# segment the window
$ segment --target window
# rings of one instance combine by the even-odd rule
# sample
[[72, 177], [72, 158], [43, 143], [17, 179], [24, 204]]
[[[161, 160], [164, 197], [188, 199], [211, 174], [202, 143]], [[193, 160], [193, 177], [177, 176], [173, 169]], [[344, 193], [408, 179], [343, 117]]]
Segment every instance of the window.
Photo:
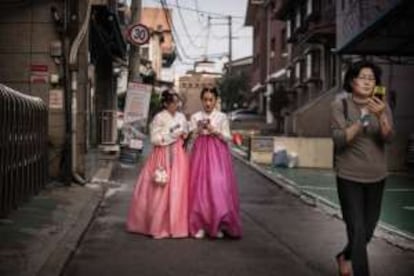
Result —
[[295, 64], [295, 79], [298, 83], [301, 79], [301, 65], [300, 61], [297, 61]]
[[273, 58], [275, 56], [276, 46], [276, 39], [274, 36], [271, 40], [270, 45], [270, 58]]
[[286, 49], [286, 39], [285, 41], [286, 33], [286, 29], [283, 29], [281, 32], [281, 40], [280, 38], [281, 44], [281, 49], [283, 53]]
[[310, 16], [313, 12], [313, 2], [315, 1], [311, 0], [307, 0], [306, 11], [306, 16]]
[[289, 40], [291, 38], [292, 34], [292, 22], [290, 19], [286, 21], [286, 39]]
[[306, 56], [306, 78], [309, 79], [312, 77], [312, 54], [310, 53], [309, 52]]
[[149, 58], [149, 48], [147, 45], [147, 47], [143, 47], [139, 48], [141, 49], [141, 57], [148, 60]]
[[301, 26], [301, 11], [299, 7], [296, 12], [295, 23], [295, 29], [299, 29]]
[[286, 69], [286, 73], [287, 85], [288, 87], [292, 86], [293, 78], [293, 71], [292, 67], [287, 67]]
[[307, 53], [306, 56], [306, 78], [307, 80], [314, 79], [320, 79], [320, 68], [321, 64], [320, 61], [321, 55], [319, 50], [314, 50], [312, 51]]

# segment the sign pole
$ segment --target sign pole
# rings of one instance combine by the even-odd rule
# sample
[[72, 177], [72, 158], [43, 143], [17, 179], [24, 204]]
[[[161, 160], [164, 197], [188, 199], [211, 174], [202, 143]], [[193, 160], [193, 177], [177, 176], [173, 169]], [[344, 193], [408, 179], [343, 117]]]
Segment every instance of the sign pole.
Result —
[[[128, 82], [141, 82], [140, 71], [140, 60], [139, 45], [131, 43], [129, 59], [129, 67]], [[140, 23], [141, 4], [141, 0], [132, 0], [131, 3], [131, 20], [133, 25], [139, 23]]]

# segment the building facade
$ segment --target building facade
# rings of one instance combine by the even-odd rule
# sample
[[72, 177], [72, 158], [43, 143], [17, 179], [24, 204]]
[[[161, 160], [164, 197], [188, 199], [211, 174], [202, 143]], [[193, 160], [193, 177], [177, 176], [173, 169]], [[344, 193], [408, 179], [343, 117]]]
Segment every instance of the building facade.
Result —
[[149, 28], [151, 35], [149, 43], [140, 47], [141, 56], [142, 62], [145, 68], [142, 72], [146, 72], [150, 68], [155, 74], [155, 80], [161, 82], [165, 81], [172, 82], [174, 78], [170, 72], [169, 73], [170, 68], [176, 57], [176, 50], [171, 28], [172, 20], [171, 9], [167, 9], [152, 7], [143, 7], [141, 11], [141, 23]]
[[126, 47], [120, 27], [118, 8], [118, 1], [113, 0], [101, 1], [51, 1], [10, 1], [0, 3], [0, 51], [0, 82], [22, 93], [39, 97], [49, 106], [49, 173], [52, 178], [60, 178], [64, 173], [72, 181], [72, 173], [85, 177], [85, 156], [91, 144], [100, 144], [105, 136], [101, 131], [103, 111], [113, 110], [116, 105], [116, 80], [114, 69], [118, 61], [125, 58]]
[[259, 113], [264, 114], [266, 113], [266, 103], [264, 94], [266, 90], [267, 66], [268, 59], [266, 54], [267, 46], [267, 35], [268, 25], [266, 9], [264, 5], [264, 1], [248, 1], [246, 13], [245, 25], [253, 28], [253, 62], [251, 70], [251, 92], [255, 95], [253, 97]]
[[285, 38], [288, 45], [288, 59], [286, 68], [287, 80], [288, 106], [284, 114], [285, 120], [285, 134], [304, 136], [330, 136], [329, 125], [329, 103], [332, 99], [333, 91], [337, 91], [339, 86], [338, 75], [338, 59], [334, 52], [335, 46], [335, 28], [336, 24], [335, 9], [335, 1], [325, 0], [304, 0], [302, 1], [281, 1], [275, 13], [276, 17], [285, 21], [286, 27]]
[[[334, 52], [335, 46], [335, 1], [323, 0], [301, 0], [297, 1], [275, 0], [267, 1], [249, 1], [246, 23], [254, 22], [253, 27], [255, 35], [254, 48], [259, 53], [265, 53], [265, 57], [261, 64], [257, 65], [266, 76], [265, 81], [260, 83], [265, 92], [266, 99], [265, 104], [268, 116], [268, 123], [276, 123], [278, 131], [287, 135], [310, 136], [329, 136], [328, 110], [325, 104], [331, 100], [332, 91], [338, 89], [338, 60]], [[268, 27], [260, 29], [259, 21]], [[276, 121], [269, 117], [270, 110]], [[256, 77], [257, 73], [253, 68], [252, 75]], [[259, 18], [258, 22], [252, 18]]]
[[[285, 135], [312, 137], [330, 137], [330, 103], [342, 93], [342, 79], [348, 64], [356, 60], [368, 59], [377, 63], [383, 70], [382, 82], [388, 89], [388, 102], [393, 110], [396, 133], [396, 138], [390, 149], [390, 168], [401, 169], [406, 158], [408, 145], [413, 138], [414, 121], [413, 111], [409, 104], [412, 100], [411, 88], [413, 84], [414, 55], [413, 32], [409, 26], [413, 23], [414, 5], [413, 1], [393, 0], [364, 0], [360, 1], [344, 0], [306, 0], [290, 1], [284, 0], [266, 1], [250, 0], [246, 16], [246, 24], [254, 27], [254, 55], [260, 57], [254, 60], [260, 64], [253, 65], [252, 74], [253, 79], [252, 90], [265, 89], [263, 79], [265, 68], [283, 80], [278, 87], [283, 92], [277, 93], [278, 88], [267, 86], [267, 91], [273, 92], [274, 98], [279, 100], [278, 104], [274, 101], [270, 103], [271, 108], [279, 109], [281, 118], [274, 121], [283, 123], [278, 129], [282, 128]], [[284, 70], [274, 70], [270, 61], [273, 53], [265, 50], [265, 45], [272, 49], [272, 36], [279, 32], [271, 27], [266, 30], [262, 25], [269, 17], [282, 21], [285, 27], [280, 27], [285, 39], [280, 41], [275, 40], [280, 47], [287, 50], [281, 52], [287, 59], [275, 62], [275, 66], [284, 66]], [[267, 53], [268, 58], [260, 58], [261, 53]], [[272, 79], [272, 74], [268, 75], [267, 83]]]

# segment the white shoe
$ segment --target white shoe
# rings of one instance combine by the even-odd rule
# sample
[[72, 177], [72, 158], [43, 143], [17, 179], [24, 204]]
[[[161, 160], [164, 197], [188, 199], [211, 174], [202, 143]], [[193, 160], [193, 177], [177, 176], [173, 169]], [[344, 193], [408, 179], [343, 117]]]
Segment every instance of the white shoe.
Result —
[[201, 239], [205, 237], [205, 231], [202, 229], [200, 229], [195, 235], [194, 237], [197, 239]]
[[220, 230], [217, 234], [217, 238], [220, 239], [222, 239], [224, 237], [224, 233], [221, 231]]

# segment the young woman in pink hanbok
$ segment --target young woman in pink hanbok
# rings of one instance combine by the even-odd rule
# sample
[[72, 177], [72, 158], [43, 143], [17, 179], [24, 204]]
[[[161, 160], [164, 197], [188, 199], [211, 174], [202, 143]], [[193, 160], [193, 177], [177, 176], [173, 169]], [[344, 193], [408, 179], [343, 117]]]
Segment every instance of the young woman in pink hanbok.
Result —
[[185, 116], [177, 110], [179, 99], [176, 93], [165, 91], [162, 95], [161, 102], [164, 109], [155, 116], [150, 126], [150, 133], [153, 149], [145, 163], [135, 186], [127, 220], [127, 231], [153, 236], [152, 237], [157, 239], [170, 237], [177, 238], [188, 237], [188, 159], [183, 144], [183, 139], [187, 138], [188, 130], [188, 125]]
[[237, 183], [233, 168], [232, 159], [228, 144], [231, 139], [229, 124], [227, 117], [224, 113], [217, 111], [215, 108], [217, 102], [218, 94], [216, 88], [204, 88], [201, 93], [201, 99], [204, 110], [196, 113], [191, 117], [190, 129], [195, 137], [191, 153], [190, 172], [189, 227], [191, 236], [198, 238], [203, 238], [207, 233], [210, 237], [217, 238], [222, 238], [225, 234], [234, 238], [240, 238], [242, 234], [239, 210], [239, 200]]

